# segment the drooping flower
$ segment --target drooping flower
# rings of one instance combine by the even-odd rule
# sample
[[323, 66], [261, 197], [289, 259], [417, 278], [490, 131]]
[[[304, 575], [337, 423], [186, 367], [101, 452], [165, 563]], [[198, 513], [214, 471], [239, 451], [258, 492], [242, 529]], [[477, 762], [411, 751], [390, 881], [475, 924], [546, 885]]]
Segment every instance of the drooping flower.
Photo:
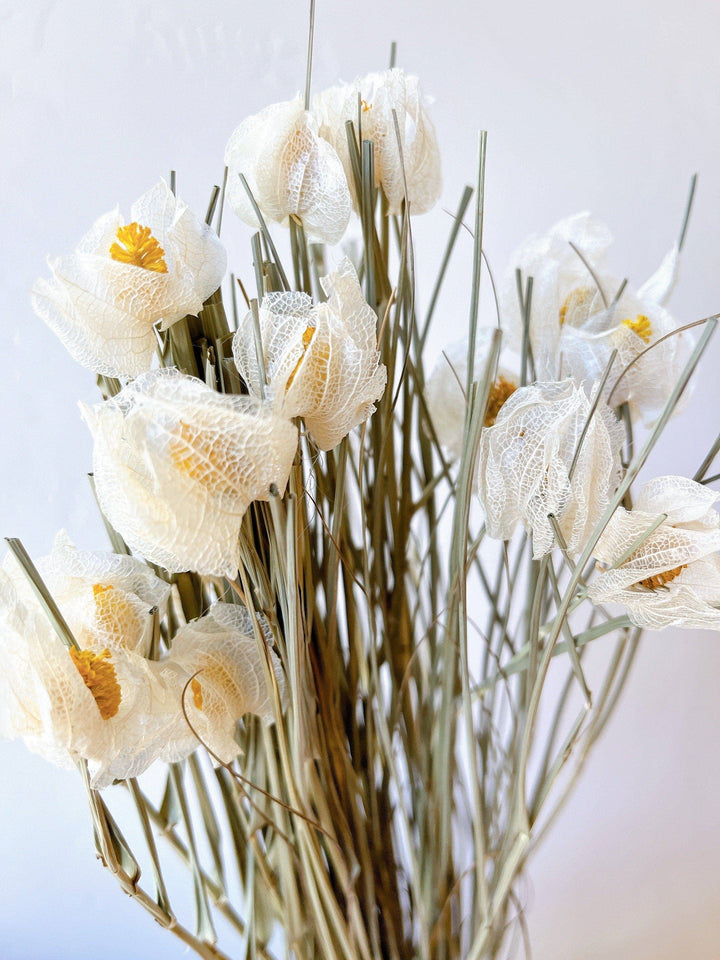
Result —
[[352, 203], [344, 170], [336, 151], [326, 140], [319, 137], [317, 120], [305, 108], [299, 94], [295, 99], [268, 106], [259, 113], [244, 120], [232, 134], [225, 151], [225, 162], [228, 168], [227, 197], [232, 208], [241, 219], [257, 229], [259, 225], [246, 191], [240, 179], [240, 174], [244, 175], [264, 219], [283, 224], [291, 216], [301, 220], [309, 239], [334, 244], [342, 238], [349, 220]]
[[[445, 447], [452, 459], [458, 459], [462, 456], [463, 434], [467, 403], [466, 390], [469, 343], [466, 337], [445, 347], [437, 361], [427, 382], [425, 393], [428, 408], [438, 440]], [[485, 428], [494, 425], [501, 408], [519, 385], [518, 377], [510, 371], [501, 367], [498, 371], [489, 393], [484, 423]], [[493, 328], [478, 328], [477, 333], [474, 368], [476, 381], [482, 377], [491, 343]]]
[[720, 516], [712, 506], [720, 497], [718, 492], [684, 477], [666, 476], [651, 480], [643, 486], [631, 512], [619, 506], [611, 519], [594, 551], [603, 571], [590, 583], [589, 596], [595, 602], [615, 602], [625, 606], [630, 620], [638, 626], [658, 630], [668, 626], [720, 629]]
[[[328, 301], [313, 306], [311, 299], [303, 293], [273, 293], [266, 296], [260, 309], [260, 325], [267, 382], [265, 393], [277, 412], [287, 418], [302, 416], [314, 441], [321, 450], [332, 449], [355, 427], [370, 416], [386, 385], [386, 367], [379, 363], [375, 314], [364, 298], [354, 269], [349, 260], [343, 259], [336, 270], [321, 281]], [[262, 388], [251, 315], [247, 315], [234, 337], [233, 352], [237, 368], [253, 394], [260, 397]]]
[[[269, 647], [272, 635], [265, 621], [259, 617], [258, 624], [266, 649], [264, 653], [254, 634], [252, 619], [245, 607], [224, 603], [215, 603], [206, 615], [182, 627], [174, 638], [169, 660], [178, 671], [179, 680], [185, 689], [184, 706], [189, 720], [201, 741], [223, 762], [230, 763], [240, 750], [234, 736], [237, 722], [248, 712], [257, 715], [267, 724], [275, 720], [274, 699], [266, 674], [267, 667], [274, 673], [282, 708], [287, 705], [286, 681], [279, 658]], [[267, 665], [262, 662], [266, 655]]]
[[[361, 127], [360, 138], [374, 142], [375, 185], [381, 187], [387, 200], [389, 214], [400, 214], [405, 193], [403, 173], [404, 168], [411, 213], [424, 213], [434, 206], [441, 191], [441, 161], [436, 135], [417, 77], [407, 74], [398, 67], [379, 73], [372, 73], [349, 84], [341, 84], [328, 89], [314, 97], [313, 110], [318, 119], [320, 135], [331, 143], [342, 160], [353, 195], [355, 189], [345, 124], [348, 120]], [[393, 110], [397, 115], [402, 151], [401, 157], [394, 125]]]
[[73, 253], [50, 261], [51, 279], [39, 279], [33, 288], [32, 301], [36, 313], [48, 324], [79, 363], [109, 377], [134, 377], [149, 370], [157, 342], [153, 327], [158, 321], [163, 330], [187, 314], [197, 315], [205, 300], [219, 287], [226, 268], [226, 252], [215, 234], [161, 181], [131, 206], [129, 222], [123, 218], [118, 208], [98, 219]]
[[192, 570], [203, 574], [236, 577], [239, 563], [238, 537], [242, 518], [252, 500], [268, 500], [273, 489], [283, 493], [297, 446], [297, 431], [294, 425], [256, 398], [220, 395], [196, 379], [172, 369], [153, 371], [135, 380], [111, 400], [91, 408], [83, 406], [83, 414], [94, 436], [94, 475], [99, 502], [107, 519], [135, 552], [173, 572]]
[[[160, 601], [166, 592], [163, 585], [151, 583], [152, 573], [140, 574], [140, 563], [130, 558], [83, 554], [64, 540], [42, 566], [50, 592], [57, 586], [62, 612], [79, 646], [68, 650], [55, 631], [12, 558], [6, 559], [0, 574], [0, 734], [10, 738], [21, 737], [31, 749], [60, 766], [71, 767], [81, 760], [87, 760], [92, 784], [99, 789], [117, 779], [138, 776], [156, 759], [177, 760], [195, 747], [189, 740], [178, 753], [185, 727], [173, 672], [162, 663], [147, 660], [142, 652], [144, 632], [139, 623], [144, 602], [144, 617], [149, 617], [150, 602]], [[94, 609], [86, 588], [97, 575], [107, 591], [119, 591], [112, 626], [108, 625], [106, 600]], [[63, 556], [70, 557], [71, 570], [58, 572]], [[90, 557], [84, 573], [79, 567]]]
[[622, 441], [622, 431], [611, 411], [600, 401], [591, 420], [571, 476], [571, 470], [580, 438], [591, 409], [590, 401], [578, 383], [571, 379], [558, 382], [539, 382], [516, 389], [500, 409], [494, 425], [484, 430], [481, 436], [478, 472], [478, 492], [486, 514], [487, 531], [492, 537], [507, 540], [520, 522], [533, 534], [533, 557], [541, 559], [552, 547], [556, 537], [549, 516], [554, 515], [570, 554], [579, 553], [606, 507], [619, 475], [619, 452]]
[[[585, 212], [560, 221], [544, 237], [531, 237], [513, 256], [500, 291], [501, 312], [511, 343], [518, 348], [522, 341], [523, 321], [515, 269], [521, 269], [523, 297], [527, 278], [533, 278], [530, 317], [530, 342], [537, 379], [549, 379], [571, 375], [589, 387], [603, 374], [614, 348], [618, 351], [608, 382], [607, 396], [614, 408], [627, 401], [633, 412], [649, 424], [655, 418], [682, 371], [694, 343], [686, 331], [661, 340], [678, 326], [663, 307], [675, 283], [678, 265], [678, 247], [672, 249], [654, 275], [635, 293], [607, 270], [607, 252], [612, 240], [609, 230]], [[633, 360], [633, 364], [614, 391], [615, 380]], [[649, 345], [654, 348], [640, 356]]]

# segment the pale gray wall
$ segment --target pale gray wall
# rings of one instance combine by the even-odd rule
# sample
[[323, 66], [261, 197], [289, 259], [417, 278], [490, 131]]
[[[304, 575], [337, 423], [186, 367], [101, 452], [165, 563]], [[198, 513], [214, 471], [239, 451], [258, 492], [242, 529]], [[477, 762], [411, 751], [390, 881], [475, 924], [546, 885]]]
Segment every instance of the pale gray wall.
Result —
[[[75, 401], [96, 399], [92, 376], [75, 365], [29, 309], [27, 293], [45, 258], [72, 247], [96, 216], [119, 202], [125, 206], [174, 166], [183, 198], [201, 211], [221, 170], [224, 142], [239, 119], [270, 102], [290, 97], [304, 82], [306, 3], [240, 0], [91, 2], [87, 0], [16, 0], [0, 4], [1, 210], [0, 533], [20, 536], [34, 555], [45, 553], [56, 530], [64, 525], [83, 548], [105, 547], [85, 478], [91, 450]], [[346, 3], [318, 0], [316, 86], [385, 66], [391, 39], [399, 40], [399, 63], [419, 74], [436, 100], [434, 114], [444, 158], [443, 206], [455, 207], [463, 184], [474, 176], [476, 130], [488, 128], [486, 249], [498, 273], [516, 242], [577, 209], [589, 208], [611, 225], [617, 239], [613, 257], [617, 272], [639, 282], [652, 270], [675, 236], [691, 172], [701, 172], [696, 210], [673, 308], [684, 322], [719, 310], [720, 130], [720, 8], [714, 0], [609, 0], [591, 5], [573, 0], [466, 2], [411, 0]], [[720, 954], [720, 776], [718, 769], [720, 642], [713, 633], [647, 635], [626, 697], [573, 799], [530, 871], [528, 923], [539, 960], [715, 960]], [[0, 744], [0, 956], [5, 960], [178, 957], [182, 948], [127, 900], [95, 863], [82, 791], [74, 775], [55, 770], [17, 745]], [[720, 424], [720, 342], [715, 343], [684, 418], [671, 425], [650, 472], [692, 472]], [[465, 237], [438, 318], [447, 330], [459, 335], [466, 319], [470, 242]], [[441, 209], [415, 222], [422, 295], [450, 223]], [[228, 215], [224, 232], [233, 262], [244, 264], [248, 233]]]

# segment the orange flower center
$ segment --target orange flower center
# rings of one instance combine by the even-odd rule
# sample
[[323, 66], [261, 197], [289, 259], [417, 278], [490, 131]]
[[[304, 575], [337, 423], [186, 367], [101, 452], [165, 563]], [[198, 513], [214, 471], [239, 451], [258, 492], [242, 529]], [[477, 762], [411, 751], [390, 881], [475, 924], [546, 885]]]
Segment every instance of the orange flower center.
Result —
[[517, 386], [501, 376], [492, 384], [490, 389], [484, 422], [484, 427], [491, 427], [495, 424], [499, 411], [508, 398], [515, 392]]
[[149, 227], [143, 226], [135, 222], [119, 227], [116, 234], [117, 241], [112, 244], [109, 251], [112, 259], [158, 273], [167, 273], [167, 265], [164, 259], [164, 250], [152, 233]]
[[672, 581], [684, 570], [687, 565], [682, 565], [675, 568], [660, 573], [638, 581], [637, 584], [646, 588], [654, 590]]
[[650, 342], [653, 332], [651, 323], [648, 317], [644, 315], [639, 315], [634, 319], [626, 319], [621, 322], [631, 330], [646, 343]]
[[85, 684], [94, 697], [102, 718], [106, 720], [115, 716], [118, 712], [122, 697], [114, 665], [112, 664], [110, 652], [106, 649], [97, 654], [90, 650], [78, 650], [71, 648], [69, 652], [72, 659]]

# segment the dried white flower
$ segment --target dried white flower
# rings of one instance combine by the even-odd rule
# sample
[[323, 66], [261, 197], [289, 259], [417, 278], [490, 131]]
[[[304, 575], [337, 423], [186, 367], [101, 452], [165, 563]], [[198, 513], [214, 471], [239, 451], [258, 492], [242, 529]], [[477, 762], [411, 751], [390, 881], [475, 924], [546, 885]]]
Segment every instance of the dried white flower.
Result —
[[[48, 588], [57, 587], [63, 613], [80, 647], [69, 650], [58, 637], [12, 557], [7, 558], [0, 573], [0, 733], [8, 738], [22, 737], [30, 748], [60, 766], [71, 767], [82, 759], [87, 760], [93, 786], [102, 787], [117, 779], [138, 776], [156, 759], [176, 760], [183, 756], [172, 745], [179, 742], [185, 727], [174, 672], [161, 663], [149, 661], [140, 653], [142, 634], [139, 620], [145, 597], [161, 600], [165, 589], [130, 566], [140, 563], [129, 558], [82, 554], [64, 540], [42, 566], [46, 572]], [[103, 591], [89, 601], [86, 590], [97, 574]], [[59, 573], [63, 553], [71, 558], [71, 570]], [[83, 572], [83, 558], [91, 558]]]
[[581, 550], [608, 504], [610, 495], [619, 476], [619, 452], [622, 441], [622, 430], [611, 411], [601, 401], [592, 418], [571, 477], [570, 470], [591, 405], [584, 391], [573, 379], [557, 382], [540, 382], [516, 389], [499, 411], [495, 425], [482, 431], [479, 457], [478, 480], [479, 496], [485, 510], [487, 531], [492, 536], [506, 541], [521, 521], [532, 533], [534, 558], [541, 558], [552, 548], [555, 538], [548, 514], [556, 518], [570, 554]]
[[318, 136], [317, 120], [305, 108], [299, 94], [295, 99], [268, 106], [259, 113], [244, 120], [232, 134], [225, 151], [225, 162], [228, 168], [227, 197], [234, 212], [245, 222], [256, 228], [259, 224], [239, 175], [244, 175], [261, 212], [266, 220], [283, 223], [291, 216], [301, 220], [309, 239], [334, 244], [342, 238], [350, 217], [352, 202], [342, 163], [330, 143]]
[[[263, 663], [264, 655], [277, 683], [281, 706], [287, 706], [286, 682], [279, 658], [268, 646], [264, 654], [253, 632], [252, 618], [246, 608], [231, 604], [215, 603], [205, 616], [182, 627], [173, 640], [170, 661], [180, 672], [186, 687], [184, 705], [189, 719], [199, 738], [225, 763], [230, 763], [239, 751], [234, 735], [237, 722], [247, 713], [257, 714], [265, 723], [272, 723], [275, 718], [273, 695], [266, 678], [267, 665]], [[272, 641], [272, 635], [265, 621], [259, 617], [258, 622], [266, 646]]]
[[[365, 300], [352, 264], [345, 257], [334, 272], [321, 280], [328, 301], [313, 306], [310, 297], [301, 293], [272, 293], [265, 297], [260, 308], [260, 324], [267, 381], [266, 395], [278, 413], [287, 418], [302, 416], [317, 447], [323, 450], [332, 449], [355, 427], [370, 416], [385, 387], [387, 370], [379, 361], [375, 313]], [[233, 350], [236, 366], [252, 393], [259, 397], [261, 388], [252, 318], [248, 315], [233, 338]]]
[[[720, 497], [719, 493], [689, 479], [677, 476], [663, 476], [644, 484], [631, 512], [620, 507], [613, 515], [594, 551], [596, 558], [609, 567], [590, 583], [589, 594], [593, 602], [616, 602], [625, 606], [630, 620], [638, 626], [657, 630], [674, 625], [687, 627], [720, 629], [720, 515], [711, 507]], [[648, 532], [663, 514], [665, 518], [648, 537]], [[635, 542], [638, 547], [627, 555]]]
[[78, 362], [100, 374], [113, 377], [135, 377], [149, 369], [157, 342], [153, 326], [160, 321], [163, 330], [187, 314], [197, 315], [206, 299], [219, 287], [226, 268], [226, 252], [215, 234], [161, 181], [132, 205], [129, 222], [116, 209], [97, 220], [74, 253], [49, 262], [52, 278], [37, 280], [31, 298], [36, 313], [47, 323]]
[[[403, 165], [405, 172], [410, 211], [416, 214], [424, 213], [433, 207], [439, 197], [441, 188], [441, 161], [435, 130], [427, 110], [427, 100], [423, 97], [417, 77], [405, 74], [403, 70], [396, 68], [380, 73], [372, 73], [350, 84], [341, 84], [327, 89], [313, 99], [313, 112], [318, 117], [320, 135], [331, 143], [342, 160], [353, 195], [354, 184], [345, 124], [348, 120], [353, 121], [357, 130], [359, 112], [362, 139], [374, 141], [375, 186], [381, 186], [387, 200], [389, 214], [400, 214], [404, 196]], [[402, 147], [402, 161], [398, 146], [392, 111], [396, 111]]]
[[[445, 347], [435, 365], [426, 385], [425, 394], [428, 408], [438, 440], [445, 447], [452, 459], [459, 459], [462, 454], [463, 435], [467, 404], [466, 391], [469, 343], [466, 337]], [[490, 389], [484, 424], [486, 428], [493, 425], [502, 406], [519, 385], [517, 376], [501, 366]], [[493, 334], [493, 328], [478, 328], [477, 333], [474, 368], [476, 381], [483, 376]]]
[[218, 394], [200, 381], [172, 369], [149, 372], [123, 389], [116, 397], [92, 408], [82, 406], [83, 414], [94, 436], [94, 475], [100, 505], [108, 520], [135, 552], [173, 572], [193, 570], [203, 574], [236, 577], [239, 563], [238, 537], [242, 518], [251, 501], [270, 498], [272, 487], [283, 493], [297, 446], [297, 428], [255, 398]]
[[[624, 368], [635, 361], [609, 399], [614, 408], [627, 401], [633, 413], [650, 424], [657, 416], [686, 363], [693, 346], [693, 338], [686, 332], [673, 335], [641, 357], [642, 352], [678, 327], [663, 306], [676, 280], [679, 251], [674, 246], [654, 275], [635, 294], [626, 286], [618, 299], [622, 281], [607, 272], [606, 255], [613, 238], [606, 227], [584, 212], [560, 221], [544, 237], [528, 239], [514, 255], [501, 288], [501, 313], [513, 345], [520, 346], [523, 326], [515, 270], [520, 269], [524, 280], [533, 277], [530, 326], [530, 341], [538, 379], [548, 379], [570, 374], [589, 388], [603, 374], [613, 349], [619, 350], [607, 384], [608, 395]], [[592, 269], [593, 275], [571, 244], [577, 248]]]

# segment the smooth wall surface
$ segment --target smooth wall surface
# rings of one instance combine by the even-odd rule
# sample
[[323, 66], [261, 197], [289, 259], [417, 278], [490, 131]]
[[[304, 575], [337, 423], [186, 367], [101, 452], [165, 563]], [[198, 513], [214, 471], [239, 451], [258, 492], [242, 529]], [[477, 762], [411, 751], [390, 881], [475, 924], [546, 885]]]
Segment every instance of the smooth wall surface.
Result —
[[[75, 403], [97, 399], [92, 375], [78, 367], [29, 309], [28, 291], [46, 258], [72, 248], [97, 216], [119, 203], [123, 209], [173, 167], [183, 199], [202, 212], [222, 170], [223, 146], [237, 122], [268, 103], [289, 98], [304, 84], [307, 11], [305, 2], [83, 0], [6, 0], [0, 3], [0, 226], [3, 253], [0, 257], [0, 534], [20, 537], [35, 557], [48, 551], [56, 530], [64, 526], [81, 547], [106, 548], [86, 478], [92, 450]], [[441, 207], [455, 208], [464, 183], [473, 180], [477, 129], [489, 130], [485, 247], [496, 274], [523, 237], [585, 207], [610, 224], [616, 237], [614, 271], [638, 284], [652, 271], [677, 234], [690, 174], [700, 173], [696, 206], [673, 310], [684, 323], [720, 310], [720, 9], [714, 0], [611, 0], [593, 5], [561, 0], [492, 3], [318, 0], [314, 88], [386, 66], [391, 39], [399, 42], [399, 64], [418, 74], [435, 99], [434, 116], [443, 153], [445, 186], [441, 206], [415, 224], [420, 296], [426, 299], [451, 220]], [[720, 956], [720, 776], [717, 745], [720, 722], [720, 638], [714, 633], [648, 634], [623, 703], [550, 837], [533, 862], [523, 888], [534, 956], [540, 960], [713, 960]], [[19, 745], [0, 743], [0, 956], [4, 960], [74, 960], [181, 956], [185, 950], [124, 897], [96, 863], [81, 784], [72, 774], [54, 769]], [[720, 340], [711, 347], [689, 409], [669, 427], [647, 473], [693, 473], [720, 426]], [[434, 349], [462, 334], [467, 316], [471, 240], [464, 236], [438, 312]], [[223, 232], [234, 268], [246, 270], [249, 231], [227, 214]]]

